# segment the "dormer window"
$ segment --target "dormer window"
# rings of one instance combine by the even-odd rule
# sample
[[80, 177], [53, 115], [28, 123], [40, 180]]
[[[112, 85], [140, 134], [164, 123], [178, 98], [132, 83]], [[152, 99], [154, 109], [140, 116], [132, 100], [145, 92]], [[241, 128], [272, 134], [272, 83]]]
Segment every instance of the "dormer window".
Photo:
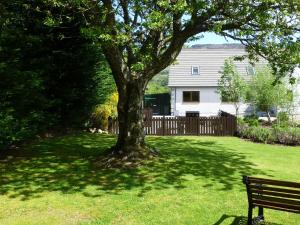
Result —
[[192, 66], [191, 71], [192, 75], [199, 75], [200, 74], [200, 70], [199, 66]]
[[250, 65], [246, 67], [247, 75], [249, 75], [253, 76], [255, 73], [255, 68], [252, 66]]

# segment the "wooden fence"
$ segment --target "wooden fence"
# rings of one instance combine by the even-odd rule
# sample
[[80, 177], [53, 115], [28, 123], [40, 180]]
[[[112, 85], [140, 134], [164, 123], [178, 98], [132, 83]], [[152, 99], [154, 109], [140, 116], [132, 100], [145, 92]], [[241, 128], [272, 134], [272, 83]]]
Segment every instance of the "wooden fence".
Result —
[[[146, 135], [199, 135], [222, 136], [233, 136], [236, 132], [237, 128], [237, 124], [236, 117], [232, 116], [205, 117], [204, 117], [155, 117], [147, 118], [144, 122], [144, 130]], [[109, 122], [109, 132], [113, 134], [118, 134], [119, 129], [117, 120], [113, 120]]]

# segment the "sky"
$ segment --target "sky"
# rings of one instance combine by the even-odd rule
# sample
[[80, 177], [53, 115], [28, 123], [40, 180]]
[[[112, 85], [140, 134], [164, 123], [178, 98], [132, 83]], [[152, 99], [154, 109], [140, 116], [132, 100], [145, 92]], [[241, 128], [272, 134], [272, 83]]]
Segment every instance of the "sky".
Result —
[[205, 34], [204, 32], [203, 38], [202, 38], [198, 40], [189, 42], [188, 45], [190, 46], [196, 44], [216, 44], [233, 43], [241, 43], [230, 38], [227, 38], [227, 40], [223, 37], [215, 34], [215, 33], [210, 32], [206, 32]]

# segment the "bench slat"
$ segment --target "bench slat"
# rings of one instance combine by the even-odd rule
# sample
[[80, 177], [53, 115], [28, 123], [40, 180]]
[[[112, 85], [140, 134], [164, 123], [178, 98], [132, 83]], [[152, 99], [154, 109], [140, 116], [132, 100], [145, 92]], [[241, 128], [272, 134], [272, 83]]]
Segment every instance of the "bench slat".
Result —
[[296, 213], [300, 213], [300, 210], [297, 210], [285, 208], [278, 207], [262, 204], [256, 203], [255, 206], [259, 206], [265, 208], [273, 209], [276, 210], [289, 212]]
[[300, 209], [300, 201], [293, 200], [289, 199], [281, 198], [272, 197], [261, 195], [256, 194], [252, 194], [253, 201], [254, 200], [262, 200], [270, 202], [279, 203], [288, 205], [295, 206], [299, 207], [299, 211]]
[[300, 199], [300, 195], [289, 194], [285, 193], [280, 193], [271, 191], [267, 191], [258, 189], [251, 189], [252, 194], [253, 193], [255, 193], [265, 196], [275, 196], [287, 198], [292, 199]]
[[248, 180], [250, 184], [266, 184], [278, 186], [291, 187], [296, 188], [300, 188], [300, 183], [285, 181], [272, 180], [268, 179], [260, 178], [248, 177]]
[[273, 187], [266, 186], [262, 185], [263, 186], [259, 186], [252, 184], [250, 185], [249, 186], [250, 190], [254, 189], [265, 190], [277, 192], [286, 193], [295, 194], [300, 195], [300, 191], [298, 190], [288, 189]]
[[253, 202], [254, 205], [256, 206], [269, 207], [273, 207], [285, 209], [292, 210], [297, 213], [300, 213], [300, 206], [293, 205], [289, 205], [281, 203], [275, 202], [270, 202], [270, 201], [254, 199]]

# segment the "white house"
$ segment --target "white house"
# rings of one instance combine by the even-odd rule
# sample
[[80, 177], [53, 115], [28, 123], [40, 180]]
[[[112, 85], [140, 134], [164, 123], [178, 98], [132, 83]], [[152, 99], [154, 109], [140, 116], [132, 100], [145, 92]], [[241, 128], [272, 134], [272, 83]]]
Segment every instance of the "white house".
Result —
[[[183, 49], [177, 58], [176, 63], [170, 67], [169, 76], [169, 81], [168, 85], [171, 89], [171, 115], [178, 116], [213, 116], [218, 114], [220, 110], [233, 114], [235, 114], [235, 108], [232, 103], [222, 102], [220, 94], [217, 91], [218, 81], [221, 75], [219, 71], [222, 71], [225, 59], [236, 56], [241, 56], [246, 54], [243, 45], [235, 44], [223, 45], [200, 45], [196, 47]], [[243, 61], [235, 61], [235, 64], [240, 74], [247, 80], [254, 74], [255, 70], [246, 59]], [[241, 115], [251, 113], [252, 110], [250, 106], [246, 104], [241, 104], [239, 111]], [[262, 67], [266, 65], [266, 61], [262, 61], [256, 64], [256, 67]]]

